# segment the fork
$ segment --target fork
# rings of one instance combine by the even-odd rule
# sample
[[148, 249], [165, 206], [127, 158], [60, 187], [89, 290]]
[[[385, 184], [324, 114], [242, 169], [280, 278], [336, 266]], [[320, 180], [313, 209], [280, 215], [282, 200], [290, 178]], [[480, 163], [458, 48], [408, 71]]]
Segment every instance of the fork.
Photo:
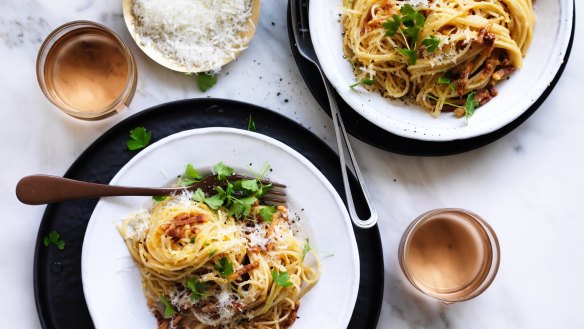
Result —
[[[364, 228], [369, 228], [375, 225], [378, 218], [378, 214], [372, 203], [371, 198], [356, 160], [341, 116], [338, 107], [332, 87], [326, 78], [323, 72], [317, 57], [311, 40], [308, 22], [308, 0], [291, 0], [291, 20], [296, 46], [301, 56], [308, 60], [316, 66], [324, 83], [330, 106], [336, 138], [341, 168], [343, 182], [350, 216], [353, 222], [357, 227]], [[370, 217], [364, 220], [360, 218], [356, 211], [348, 178], [345, 156], [345, 150], [344, 145], [345, 147], [363, 194], [370, 213]]]
[[[16, 194], [19, 201], [26, 204], [35, 205], [78, 199], [90, 198], [108, 196], [149, 196], [170, 195], [184, 191], [194, 191], [199, 188], [207, 194], [212, 193], [217, 186], [227, 186], [226, 182], [218, 179], [216, 175], [209, 175], [205, 177], [200, 181], [190, 186], [169, 188], [154, 188], [121, 186], [93, 183], [70, 179], [56, 176], [46, 175], [31, 175], [23, 178], [19, 181], [16, 187]], [[262, 184], [272, 184], [272, 188], [261, 199], [266, 202], [277, 204], [286, 204], [285, 191], [286, 185], [265, 180], [261, 180]], [[235, 174], [227, 177], [228, 181], [234, 181], [244, 179], [256, 179], [252, 177]]]

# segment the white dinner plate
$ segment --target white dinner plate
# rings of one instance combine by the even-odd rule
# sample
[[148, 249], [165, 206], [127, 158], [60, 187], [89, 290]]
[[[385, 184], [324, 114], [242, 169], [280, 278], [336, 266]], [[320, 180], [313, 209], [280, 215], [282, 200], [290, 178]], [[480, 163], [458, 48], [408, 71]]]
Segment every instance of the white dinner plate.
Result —
[[[206, 128], [186, 131], [172, 135], [155, 143], [139, 153], [118, 172], [110, 183], [119, 185], [160, 187], [169, 185], [185, 170], [186, 164], [191, 163], [199, 170], [209, 171], [213, 165], [221, 161], [241, 172], [247, 172], [250, 164], [256, 171], [267, 161], [273, 168], [266, 177], [288, 185], [286, 189], [289, 209], [301, 218], [303, 234], [309, 237], [313, 249], [321, 256], [322, 274], [318, 283], [300, 300], [299, 318], [294, 325], [294, 329], [347, 328], [357, 297], [359, 282], [359, 259], [356, 241], [348, 213], [341, 199], [332, 186], [318, 169], [299, 153], [278, 141], [260, 134], [229, 128]], [[140, 273], [116, 227], [117, 223], [128, 214], [152, 205], [152, 197], [109, 197], [100, 199], [91, 217], [85, 235], [82, 253], [82, 274], [84, 294], [90, 314], [97, 329], [133, 328], [157, 329], [155, 317], [148, 309], [143, 291]]]
[[309, 6], [309, 21], [312, 40], [317, 56], [325, 74], [340, 96], [359, 114], [384, 130], [407, 138], [430, 141], [445, 141], [469, 138], [486, 134], [500, 128], [513, 121], [532, 106], [548, 87], [556, 75], [564, 59], [569, 43], [573, 21], [573, 0], [534, 0], [533, 5], [537, 19], [532, 43], [524, 60], [523, 68], [513, 73], [509, 80], [497, 85], [499, 95], [477, 110], [468, 123], [447, 113], [435, 118], [415, 104], [408, 105], [401, 102], [388, 99], [359, 87], [354, 90], [348, 87], [355, 81], [351, 64], [343, 58], [342, 37], [342, 24], [339, 16], [342, 11], [343, 0], [312, 0]]

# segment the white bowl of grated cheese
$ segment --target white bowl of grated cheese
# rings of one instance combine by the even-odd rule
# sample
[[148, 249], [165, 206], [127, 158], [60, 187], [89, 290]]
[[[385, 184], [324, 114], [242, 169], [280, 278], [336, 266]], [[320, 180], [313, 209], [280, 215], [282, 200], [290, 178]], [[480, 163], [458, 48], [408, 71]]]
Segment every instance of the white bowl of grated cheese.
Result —
[[235, 59], [237, 55], [247, 47], [255, 32], [259, 17], [260, 9], [260, 0], [176, 0], [171, 2], [163, 0], [123, 0], [123, 14], [128, 30], [140, 49], [154, 61], [165, 67], [178, 72], [193, 73], [212, 71], [219, 71], [221, 67]]

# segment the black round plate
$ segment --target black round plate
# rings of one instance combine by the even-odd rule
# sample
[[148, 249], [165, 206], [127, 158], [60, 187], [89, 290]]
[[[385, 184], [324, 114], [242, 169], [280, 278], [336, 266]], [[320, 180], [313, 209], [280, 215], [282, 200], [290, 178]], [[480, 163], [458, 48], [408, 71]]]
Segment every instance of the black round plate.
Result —
[[[113, 177], [137, 152], [127, 150], [126, 144], [130, 129], [141, 126], [152, 130], [152, 142], [184, 130], [207, 127], [229, 127], [246, 129], [249, 116], [253, 116], [258, 132], [281, 141], [301, 153], [323, 173], [342, 196], [343, 187], [338, 158], [335, 152], [314, 134], [297, 123], [277, 113], [251, 104], [219, 99], [193, 99], [163, 104], [138, 113], [114, 126], [86, 149], [67, 171], [64, 177], [99, 183], [109, 183]], [[88, 221], [98, 200], [89, 199], [52, 204], [47, 206], [39, 229], [34, 262], [34, 285], [37, 310], [43, 328], [60, 329], [94, 328], [84, 298], [81, 276], [81, 253], [84, 236]], [[374, 227], [368, 230], [354, 229], [359, 249], [361, 275], [358, 298], [349, 326], [353, 329], [370, 329], [376, 327], [382, 303], [384, 280], [382, 246], [378, 228]], [[44, 247], [43, 238], [53, 230], [59, 232], [66, 244], [64, 250], [58, 250], [54, 246]], [[355, 203], [363, 211], [366, 207], [361, 196]], [[343, 269], [329, 269], [342, 275]], [[359, 189], [353, 189], [355, 194]]]
[[[487, 134], [472, 138], [441, 142], [424, 141], [402, 137], [386, 131], [365, 119], [355, 111], [335, 92], [338, 105], [346, 128], [351, 135], [365, 142], [378, 148], [403, 155], [426, 156], [441, 156], [462, 153], [484, 146], [495, 141], [509, 133], [525, 121], [541, 106], [553, 89], [560, 78], [568, 61], [571, 52], [574, 36], [576, 16], [574, 8], [574, 16], [570, 39], [564, 60], [552, 82], [536, 102], [526, 111], [514, 121], [495, 131]], [[325, 88], [320, 75], [315, 66], [300, 55], [296, 47], [292, 28], [289, 0], [287, 17], [289, 38], [294, 58], [302, 76], [309, 89], [321, 107], [330, 115], [330, 109]]]

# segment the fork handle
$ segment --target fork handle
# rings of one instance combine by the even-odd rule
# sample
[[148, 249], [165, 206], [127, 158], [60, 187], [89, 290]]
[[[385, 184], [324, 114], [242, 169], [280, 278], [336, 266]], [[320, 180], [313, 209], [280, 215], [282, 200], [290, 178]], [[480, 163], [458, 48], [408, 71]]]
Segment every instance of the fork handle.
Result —
[[[336, 138], [341, 168], [343, 183], [351, 219], [356, 226], [364, 229], [373, 227], [377, 223], [378, 215], [366, 186], [363, 176], [359, 167], [353, 151], [341, 116], [338, 107], [333, 91], [332, 87], [328, 81], [319, 65], [317, 65], [325, 86], [330, 106]], [[345, 156], [345, 150], [347, 150], [350, 160], [371, 216], [367, 219], [361, 219], [356, 211], [348, 177]]]
[[19, 201], [26, 204], [35, 205], [44, 204], [69, 200], [107, 196], [145, 196], [168, 195], [183, 188], [152, 188], [130, 187], [91, 183], [56, 176], [46, 175], [31, 175], [23, 178], [19, 181], [16, 187], [16, 195]]

